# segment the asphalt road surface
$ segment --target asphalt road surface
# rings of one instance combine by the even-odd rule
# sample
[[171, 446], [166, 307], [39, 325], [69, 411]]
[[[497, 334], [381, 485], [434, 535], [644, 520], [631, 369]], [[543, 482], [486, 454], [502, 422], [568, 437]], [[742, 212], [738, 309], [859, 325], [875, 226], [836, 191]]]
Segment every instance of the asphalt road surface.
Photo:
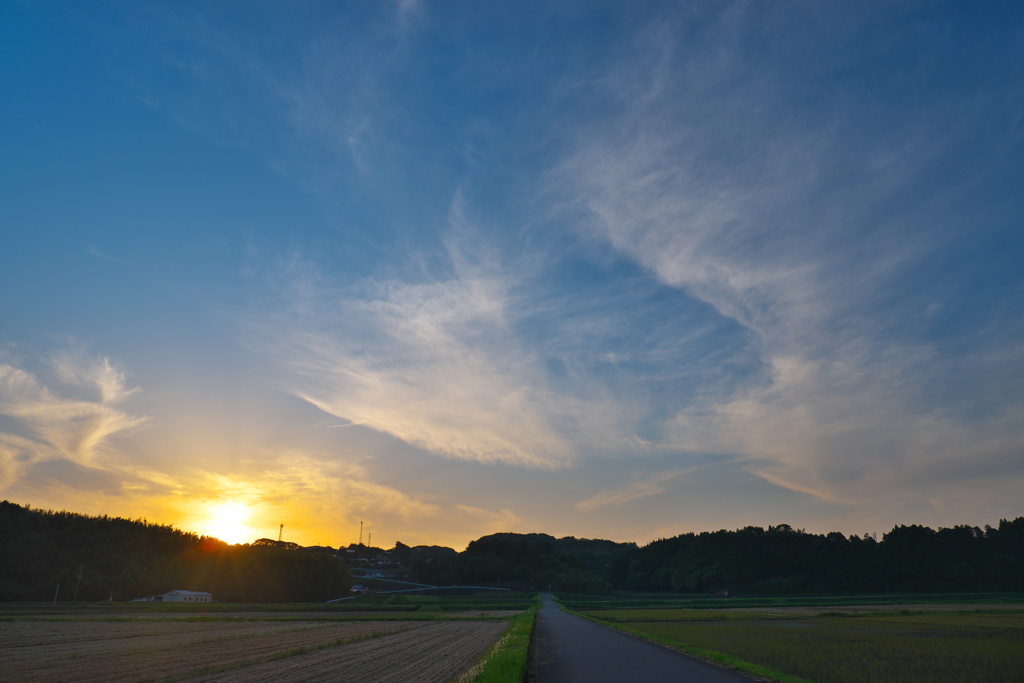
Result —
[[543, 595], [543, 605], [538, 617], [528, 680], [540, 683], [605, 683], [636, 682], [751, 683], [752, 679], [738, 673], [720, 668], [653, 643], [627, 635], [562, 611], [547, 594]]

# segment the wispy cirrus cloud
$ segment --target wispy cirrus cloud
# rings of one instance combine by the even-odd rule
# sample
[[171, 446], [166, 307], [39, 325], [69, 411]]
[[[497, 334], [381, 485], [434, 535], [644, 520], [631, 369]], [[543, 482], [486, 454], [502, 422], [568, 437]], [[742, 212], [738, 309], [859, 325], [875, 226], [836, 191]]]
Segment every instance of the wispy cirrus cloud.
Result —
[[603, 491], [575, 504], [576, 509], [586, 512], [592, 512], [608, 506], [618, 506], [633, 501], [660, 494], [668, 490], [668, 483], [692, 469], [661, 472], [651, 475], [640, 481], [633, 482], [625, 486], [610, 490]]
[[[1017, 133], [972, 149], [972, 124], [997, 126], [998, 96], [963, 81], [942, 89], [899, 70], [860, 76], [864, 64], [884, 63], [900, 50], [936, 57], [943, 26], [925, 21], [917, 33], [871, 34], [877, 15], [855, 8], [833, 14], [736, 3], [723, 12], [660, 12], [656, 21], [609, 46], [615, 56], [553, 84], [580, 97], [562, 110], [563, 125], [546, 118], [539, 135], [552, 143], [535, 206], [555, 206], [549, 216], [583, 242], [605, 246], [641, 267], [662, 300], [645, 310], [631, 289], [640, 276], [600, 272], [621, 291], [586, 289], [587, 272], [549, 252], [535, 269], [506, 239], [488, 255], [468, 249], [456, 217], [449, 221], [443, 267], [382, 268], [380, 279], [348, 280], [299, 263], [287, 275], [291, 299], [266, 336], [273, 357], [295, 374], [281, 386], [325, 411], [447, 457], [545, 467], [572, 465], [595, 453], [722, 453], [744, 455], [749, 470], [776, 485], [840, 504], [874, 501], [905, 486], [922, 505], [943, 485], [932, 476], [972, 457], [986, 464], [972, 474], [979, 488], [1017, 446], [1020, 393], [1009, 385], [1024, 363], [1012, 350], [1020, 334], [984, 337], [961, 325], [954, 346], [933, 334], [967, 308], [954, 289], [935, 283], [969, 277], [951, 253], [969, 243], [986, 208], [970, 198], [984, 165], [1004, 157]], [[998, 385], [1005, 401], [980, 413], [980, 385]], [[982, 355], [951, 349], [975, 343], [986, 348]], [[1003, 357], [1005, 378], [984, 358]], [[328, 138], [326, 127], [309, 125], [310, 137]], [[549, 281], [560, 267], [573, 272], [561, 282]], [[902, 9], [887, 18], [897, 27]], [[919, 74], [937, 68], [921, 62]]]
[[517, 316], [509, 282], [500, 272], [472, 265], [452, 247], [454, 273], [446, 277], [418, 282], [384, 281], [345, 291], [308, 278], [300, 278], [300, 295], [270, 332], [272, 353], [294, 373], [287, 390], [330, 414], [391, 435], [429, 451], [462, 459], [551, 467], [566, 465], [576, 457], [576, 445], [558, 428], [559, 419], [583, 413], [583, 400], [553, 392], [532, 352], [518, 343], [510, 318]]
[[594, 264], [576, 254], [547, 249], [548, 244], [510, 251], [507, 242], [477, 228], [467, 216], [473, 205], [457, 190], [451, 203], [441, 257], [414, 254], [395, 261], [389, 277], [351, 281], [318, 266], [315, 257], [297, 255], [253, 270], [266, 272], [278, 296], [259, 316], [257, 345], [290, 376], [280, 379], [280, 387], [339, 419], [389, 434], [429, 452], [460, 459], [546, 468], [566, 467], [594, 454], [619, 455], [659, 450], [673, 411], [713, 384], [723, 387], [733, 383], [713, 365], [721, 361], [744, 373], [750, 361], [733, 325], [707, 321], [703, 305], [691, 305], [628, 267], [622, 277], [608, 279], [614, 264]]
[[514, 528], [522, 523], [522, 518], [510, 509], [503, 508], [498, 511], [494, 511], [476, 507], [459, 504], [455, 508], [463, 514], [460, 516], [478, 524], [481, 528], [485, 528], [492, 531], [506, 531]]
[[[611, 112], [570, 133], [572, 150], [548, 177], [562, 216], [582, 234], [605, 242], [645, 267], [658, 280], [712, 306], [717, 313], [748, 328], [763, 366], [727, 396], [710, 396], [679, 409], [662, 446], [700, 452], [737, 453], [748, 457], [749, 469], [773, 483], [835, 502], [872, 502], [903, 489], [919, 503], [968, 484], [948, 469], [953, 462], [979, 462], [970, 487], [980, 492], [998, 471], [1020, 478], [1020, 467], [1005, 468], [1008, 457], [1020, 449], [1022, 395], [1006, 384], [1024, 368], [1024, 359], [1004, 333], [984, 339], [961, 327], [961, 340], [977, 339], [986, 353], [965, 353], [927, 333], [936, 310], [954, 316], [934, 278], [955, 277], [960, 264], [944, 254], [951, 244], [969, 245], [976, 237], [983, 205], [973, 206], [968, 194], [977, 177], [959, 168], [935, 184], [935, 173], [955, 156], [981, 168], [1005, 157], [1007, 146], [995, 139], [987, 151], [971, 150], [971, 133], [958, 117], [975, 118], [977, 125], [1000, 125], [1001, 96], [964, 82], [940, 90], [926, 81], [859, 82], [848, 50], [832, 52], [827, 41], [857, 35], [865, 16], [858, 11], [830, 18], [736, 4], [735, 11], [659, 22], [626, 46], [611, 69], [590, 81], [603, 111]], [[860, 46], [860, 59], [886, 60], [903, 40], [925, 55], [941, 51], [941, 21], [913, 36], [893, 35]], [[749, 42], [752, 33], [779, 51], [772, 59]], [[1003, 357], [1008, 375], [999, 377], [982, 357]], [[978, 411], [995, 385], [1006, 401]], [[800, 20], [816, 26], [803, 40], [791, 40]], [[903, 97], [921, 101], [908, 112]], [[979, 108], [976, 100], [988, 98], [991, 107]]]
[[89, 246], [85, 251], [89, 254], [97, 258], [114, 262], [125, 266], [134, 267], [133, 264], [116, 257], [104, 253], [94, 246]]
[[3, 478], [5, 483], [12, 483], [24, 469], [34, 463], [61, 458], [86, 466], [93, 464], [104, 451], [111, 436], [142, 424], [146, 418], [132, 416], [116, 406], [138, 390], [127, 386], [125, 373], [117, 368], [106, 358], [88, 358], [78, 355], [63, 354], [51, 360], [50, 364], [54, 377], [53, 385], [45, 384], [34, 374], [9, 363], [0, 364], [0, 415], [3, 419], [3, 427], [0, 431], [0, 448], [3, 452]]
[[[92, 357], [79, 353], [61, 353], [42, 361], [36, 373], [9, 362], [0, 364], [0, 485], [8, 496], [29, 498], [34, 504], [97, 514], [117, 514], [163, 520], [189, 530], [206, 533], [217, 526], [217, 506], [226, 503], [246, 505], [253, 513], [248, 521], [255, 533], [269, 536], [280, 520], [288, 523], [292, 538], [308, 543], [337, 536], [363, 518], [374, 519], [379, 526], [395, 533], [408, 521], [437, 515], [440, 506], [376, 481], [357, 458], [293, 448], [263, 452], [239, 463], [219, 463], [216, 458], [183, 458], [172, 471], [159, 464], [147, 447], [128, 453], [117, 449], [112, 439], [146, 422], [119, 407], [140, 390], [129, 384], [127, 373], [106, 357]], [[200, 454], [210, 446], [200, 442], [191, 447]]]
[[407, 53], [406, 41], [428, 14], [422, 1], [402, 0], [367, 9], [358, 25], [343, 9], [326, 5], [308, 13], [283, 12], [271, 5], [254, 11], [255, 24], [266, 22], [275, 27], [272, 35], [225, 24], [217, 12], [204, 7], [146, 5], [133, 9], [123, 31], [134, 39], [149, 39], [160, 69], [179, 75], [176, 87], [138, 75], [131, 77], [145, 103], [174, 119], [181, 126], [215, 140], [219, 144], [241, 148], [308, 189], [330, 194], [338, 178], [374, 171], [386, 156], [387, 130], [395, 113], [387, 83], [398, 58]]

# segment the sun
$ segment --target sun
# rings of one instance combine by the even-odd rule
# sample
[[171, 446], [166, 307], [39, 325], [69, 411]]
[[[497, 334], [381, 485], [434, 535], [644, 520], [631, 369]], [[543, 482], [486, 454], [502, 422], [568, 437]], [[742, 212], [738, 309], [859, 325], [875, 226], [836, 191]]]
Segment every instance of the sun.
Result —
[[245, 523], [252, 516], [252, 510], [244, 503], [230, 501], [210, 506], [204, 530], [205, 534], [219, 539], [230, 544], [240, 543], [252, 540], [256, 533]]

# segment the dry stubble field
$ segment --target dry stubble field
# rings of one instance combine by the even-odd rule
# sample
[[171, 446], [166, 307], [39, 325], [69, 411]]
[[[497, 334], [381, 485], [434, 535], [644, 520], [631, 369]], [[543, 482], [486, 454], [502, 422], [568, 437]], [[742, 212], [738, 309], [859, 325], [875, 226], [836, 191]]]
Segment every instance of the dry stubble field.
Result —
[[507, 626], [507, 620], [338, 621], [222, 620], [203, 621], [165, 620], [14, 619], [0, 622], [0, 681], [36, 682], [51, 681], [149, 681], [172, 680], [228, 681], [311, 681], [319, 680], [370, 681], [449, 681], [470, 668]]

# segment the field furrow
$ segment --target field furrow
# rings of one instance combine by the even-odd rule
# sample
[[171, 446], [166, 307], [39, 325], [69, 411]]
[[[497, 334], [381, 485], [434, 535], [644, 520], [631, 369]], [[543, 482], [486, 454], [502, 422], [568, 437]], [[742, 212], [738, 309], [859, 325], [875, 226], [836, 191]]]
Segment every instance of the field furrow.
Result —
[[382, 682], [415, 680], [423, 683], [448, 681], [471, 666], [507, 626], [507, 622], [476, 622], [436, 622], [416, 630], [297, 656], [261, 665], [242, 668], [198, 679], [204, 683], [233, 683], [267, 681], [325, 681]]
[[118, 653], [173, 647], [186, 647], [198, 642], [247, 637], [296, 629], [295, 625], [268, 622], [208, 623], [171, 622], [151, 623], [134, 623], [128, 627], [108, 622], [89, 622], [73, 624], [66, 622], [49, 622], [42, 628], [25, 627], [29, 622], [9, 622], [0, 625], [0, 649], [0, 659], [6, 664], [79, 655], [102, 656]]
[[205, 634], [194, 634], [187, 643], [181, 633], [163, 642], [127, 652], [101, 654], [97, 652], [55, 654], [51, 651], [45, 658], [37, 649], [33, 660], [14, 663], [3, 657], [0, 664], [0, 680], [14, 680], [27, 682], [60, 681], [76, 682], [120, 680], [146, 681], [187, 674], [206, 667], [212, 668], [235, 665], [254, 660], [260, 660], [299, 648], [314, 647], [340, 640], [419, 627], [417, 623], [383, 622], [345, 622], [339, 623], [297, 625], [293, 623], [278, 623], [273, 626], [238, 632], [236, 637], [211, 639]]
[[127, 640], [144, 638], [148, 636], [163, 636], [177, 634], [189, 634], [202, 630], [238, 630], [253, 626], [260, 622], [241, 622], [131, 621], [12, 620], [0, 623], [0, 648], [6, 651], [19, 647], [36, 647], [52, 643], [56, 637], [64, 644], [101, 640]]

